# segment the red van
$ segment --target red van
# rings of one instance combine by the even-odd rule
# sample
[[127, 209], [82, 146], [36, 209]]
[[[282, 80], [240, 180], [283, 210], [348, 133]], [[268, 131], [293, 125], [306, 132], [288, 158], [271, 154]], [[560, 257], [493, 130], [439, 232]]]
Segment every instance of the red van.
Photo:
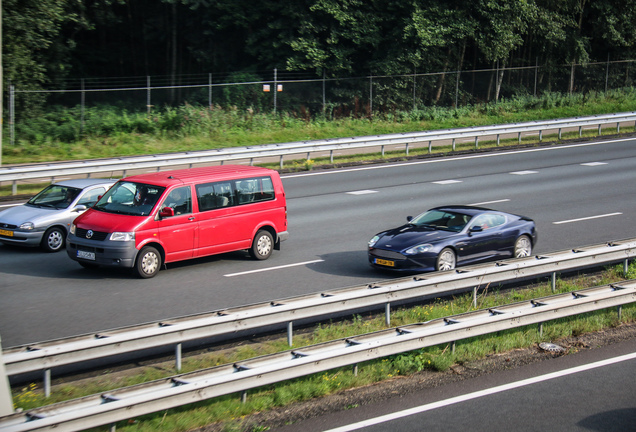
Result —
[[273, 249], [280, 250], [280, 242], [288, 238], [286, 198], [279, 174], [273, 170], [250, 166], [223, 165], [219, 166], [168, 171], [133, 176], [118, 180], [94, 206], [76, 219], [71, 226], [67, 242], [67, 255], [84, 267], [113, 266], [133, 268], [141, 278], [152, 278], [165, 263], [239, 250], [248, 250], [255, 259], [268, 259]]

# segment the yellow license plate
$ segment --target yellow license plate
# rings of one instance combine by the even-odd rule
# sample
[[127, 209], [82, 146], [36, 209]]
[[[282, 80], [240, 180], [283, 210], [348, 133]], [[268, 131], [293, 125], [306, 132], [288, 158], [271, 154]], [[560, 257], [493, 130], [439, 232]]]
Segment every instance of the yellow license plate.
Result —
[[376, 257], [375, 262], [376, 264], [381, 265], [392, 267], [396, 266], [395, 265], [394, 261], [387, 260], [381, 259], [377, 259]]
[[13, 231], [6, 230], [2, 229], [0, 229], [0, 235], [6, 236], [9, 237], [13, 237], [14, 235]]

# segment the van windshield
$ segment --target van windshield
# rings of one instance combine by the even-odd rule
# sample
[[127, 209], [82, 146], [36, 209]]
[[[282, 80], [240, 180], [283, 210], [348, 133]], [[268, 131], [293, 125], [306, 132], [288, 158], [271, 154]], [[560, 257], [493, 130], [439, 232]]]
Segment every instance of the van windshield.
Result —
[[112, 187], [108, 191], [97, 203], [94, 207], [97, 210], [109, 213], [121, 214], [137, 216], [145, 216], [151, 213], [153, 208], [166, 188], [153, 185], [124, 181], [119, 181]]

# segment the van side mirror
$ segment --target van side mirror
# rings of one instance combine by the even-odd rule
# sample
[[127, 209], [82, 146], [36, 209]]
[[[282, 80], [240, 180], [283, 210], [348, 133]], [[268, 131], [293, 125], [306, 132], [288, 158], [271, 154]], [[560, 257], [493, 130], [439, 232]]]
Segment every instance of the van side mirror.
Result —
[[167, 207], [162, 208], [159, 214], [160, 217], [163, 218], [170, 217], [174, 216], [174, 209], [171, 207], [165, 206]]

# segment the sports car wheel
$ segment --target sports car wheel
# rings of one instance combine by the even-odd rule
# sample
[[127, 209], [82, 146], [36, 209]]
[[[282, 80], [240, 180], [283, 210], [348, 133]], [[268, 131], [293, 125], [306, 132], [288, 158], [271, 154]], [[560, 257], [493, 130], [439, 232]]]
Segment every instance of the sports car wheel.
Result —
[[43, 236], [41, 245], [43, 250], [47, 252], [56, 252], [62, 249], [64, 245], [65, 241], [65, 233], [62, 228], [54, 227], [47, 230]]
[[142, 278], [150, 278], [156, 275], [160, 268], [162, 260], [161, 255], [155, 247], [147, 246], [140, 251], [137, 258], [135, 269], [138, 275]]
[[456, 266], [456, 255], [454, 251], [449, 248], [444, 248], [440, 253], [437, 258], [436, 269], [439, 271], [445, 271], [454, 269]]
[[519, 258], [528, 257], [532, 255], [532, 244], [530, 239], [527, 235], [523, 235], [516, 239], [514, 250], [514, 254], [515, 258]]

